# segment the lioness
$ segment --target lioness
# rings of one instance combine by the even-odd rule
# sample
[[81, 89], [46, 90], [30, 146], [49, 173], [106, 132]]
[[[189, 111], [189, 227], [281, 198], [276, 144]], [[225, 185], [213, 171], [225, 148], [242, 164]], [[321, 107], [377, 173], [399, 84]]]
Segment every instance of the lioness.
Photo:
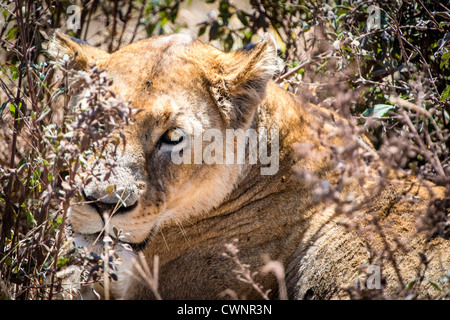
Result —
[[[335, 113], [301, 101], [271, 81], [277, 69], [276, 45], [272, 37], [267, 36], [259, 42], [234, 52], [226, 53], [185, 35], [169, 35], [150, 38], [129, 45], [111, 54], [61, 34], [56, 35], [48, 50], [55, 56], [66, 54], [75, 56], [75, 68], [88, 69], [95, 64], [106, 71], [113, 80], [111, 88], [115, 93], [141, 111], [124, 131], [125, 141], [116, 156], [118, 165], [107, 179], [93, 180], [83, 188], [84, 204], [72, 205], [68, 216], [78, 245], [90, 247], [105, 226], [105, 214], [110, 214], [121, 196], [121, 206], [108, 219], [108, 233], [114, 235], [113, 229], [122, 231], [121, 241], [131, 244], [134, 252], [117, 249], [122, 260], [117, 281], [111, 283], [111, 296], [117, 299], [155, 299], [155, 293], [139, 276], [132, 262], [138, 251], [142, 252], [151, 267], [154, 255], [159, 257], [159, 281], [158, 294], [164, 299], [218, 299], [231, 289], [239, 298], [258, 299], [262, 297], [251, 284], [237, 279], [235, 263], [224, 255], [225, 245], [237, 238], [238, 258], [253, 271], [259, 271], [269, 259], [281, 262], [285, 269], [287, 292], [289, 299], [327, 299], [348, 297], [343, 288], [353, 284], [362, 265], [374, 262], [373, 252], [378, 252], [381, 282], [387, 297], [414, 284], [426, 265], [425, 278], [442, 287], [441, 279], [449, 269], [449, 242], [440, 236], [430, 240], [416, 230], [416, 221], [427, 207], [430, 198], [428, 190], [413, 183], [396, 181], [375, 199], [371, 199], [371, 180], [363, 186], [356, 184], [347, 188], [354, 196], [353, 202], [370, 203], [370, 207], [355, 214], [363, 217], [360, 229], [368, 228], [367, 234], [347, 227], [348, 222], [332, 202], [314, 202], [310, 185], [295, 175], [292, 168], [321, 177], [333, 185], [339, 184], [339, 172], [331, 161], [322, 142], [328, 140], [337, 146], [344, 146], [359, 140], [362, 147], [370, 149], [362, 138], [344, 138], [338, 134], [339, 125], [346, 122]], [[174, 150], [197, 133], [213, 129], [222, 133], [225, 146], [227, 129], [248, 131], [257, 128], [274, 129], [278, 137], [267, 136], [268, 151], [273, 143], [278, 147], [273, 163], [275, 170], [263, 175], [261, 169], [269, 164], [232, 161], [207, 163], [195, 160], [195, 152], [179, 163], [173, 161]], [[259, 272], [254, 279], [273, 298], [278, 298], [278, 280], [272, 275]], [[420, 297], [443, 297], [442, 288], [422, 283], [419, 289]], [[309, 145], [308, 151], [299, 160], [294, 147], [295, 142], [299, 146]], [[443, 189], [430, 187], [434, 194], [442, 197]], [[210, 144], [204, 139], [200, 144], [201, 152]], [[98, 240], [93, 249], [101, 252], [102, 246]], [[375, 230], [370, 229], [370, 219], [376, 219]], [[110, 185], [115, 185], [115, 194], [106, 191]], [[185, 145], [182, 153], [191, 149]], [[221, 153], [217, 147], [215, 157]]]

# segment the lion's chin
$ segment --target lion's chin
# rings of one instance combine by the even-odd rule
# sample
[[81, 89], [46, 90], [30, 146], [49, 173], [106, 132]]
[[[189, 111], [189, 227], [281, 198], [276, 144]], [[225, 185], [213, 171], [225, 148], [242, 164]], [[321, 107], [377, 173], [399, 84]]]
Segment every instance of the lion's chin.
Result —
[[[125, 293], [130, 283], [131, 274], [137, 255], [129, 244], [121, 242], [117, 242], [113, 249], [114, 255], [114, 262], [116, 269], [114, 272], [117, 276], [117, 280], [110, 282], [110, 297], [116, 299], [123, 299]], [[84, 247], [89, 252], [97, 254], [101, 256], [105, 253], [103, 241], [103, 237], [98, 234], [74, 234], [74, 242], [77, 247]], [[82, 286], [80, 293], [82, 299], [98, 299], [91, 293], [95, 291], [102, 297], [104, 297], [103, 287], [96, 284], [91, 285], [86, 285]]]
[[[82, 247], [93, 253], [99, 254], [103, 252], [104, 248], [103, 240], [103, 236], [98, 233], [92, 234], [88, 234], [74, 233], [74, 242], [77, 247]], [[114, 244], [115, 242], [114, 248], [111, 249], [117, 250], [120, 246], [120, 250], [124, 249], [134, 253], [142, 250], [142, 248], [146, 245], [147, 241], [146, 239], [140, 243], [136, 243], [119, 240], [115, 239]]]
[[103, 250], [102, 239], [99, 239], [98, 234], [87, 234], [75, 233], [74, 236], [74, 242], [77, 247], [82, 247], [88, 250], [89, 251], [97, 254], [101, 254]]

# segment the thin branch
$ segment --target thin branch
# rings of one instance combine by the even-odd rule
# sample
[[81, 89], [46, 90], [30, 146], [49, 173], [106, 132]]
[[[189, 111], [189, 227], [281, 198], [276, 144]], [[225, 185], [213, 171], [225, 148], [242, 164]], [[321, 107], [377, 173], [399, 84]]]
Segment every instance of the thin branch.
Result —
[[305, 61], [297, 66], [286, 73], [278, 77], [275, 81], [276, 83], [280, 83], [285, 79], [289, 77], [298, 71], [302, 68], [309, 64], [311, 61], [311, 59], [309, 59]]

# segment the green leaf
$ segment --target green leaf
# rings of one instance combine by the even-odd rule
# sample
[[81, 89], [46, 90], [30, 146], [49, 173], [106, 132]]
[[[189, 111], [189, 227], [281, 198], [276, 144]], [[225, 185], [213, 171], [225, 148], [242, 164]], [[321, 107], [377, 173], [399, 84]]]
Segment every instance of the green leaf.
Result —
[[440, 68], [448, 67], [450, 56], [450, 51], [445, 53], [444, 53], [441, 58]]
[[389, 110], [391, 110], [395, 108], [396, 107], [392, 105], [382, 104], [377, 104], [365, 110], [362, 114], [362, 116], [369, 117], [369, 116], [378, 117], [383, 117], [387, 114]]
[[160, 17], [159, 22], [162, 27], [166, 25], [169, 20], [168, 15], [167, 17], [167, 12], [163, 11], [160, 12]]
[[417, 281], [417, 278], [414, 279], [408, 283], [407, 288], [409, 290], [411, 290], [414, 285]]
[[17, 66], [10, 64], [12, 65], [8, 65], [9, 68], [11, 72], [12, 76], [12, 80], [16, 80], [18, 78], [19, 74], [19, 68], [18, 70]]
[[17, 33], [19, 29], [18, 30], [18, 26], [16, 26], [12, 28], [8, 31], [6, 38], [6, 41], [8, 41], [14, 38]]
[[67, 261], [68, 261], [68, 257], [61, 257], [63, 258], [59, 258], [57, 263], [57, 267], [60, 268], [66, 265]]
[[450, 97], [450, 86], [447, 86], [444, 90], [441, 95], [440, 102], [442, 102], [446, 99]]
[[436, 290], [441, 291], [442, 291], [441, 287], [435, 282], [431, 280], [427, 279], [427, 282], [431, 284]]
[[234, 43], [234, 40], [232, 36], [231, 31], [227, 36], [224, 41], [224, 48], [226, 52], [232, 51], [231, 50]]
[[9, 100], [7, 100], [7, 101], [3, 103], [0, 107], [0, 115], [1, 115], [9, 102]]
[[112, 194], [116, 189], [116, 185], [111, 185], [105, 188], [107, 189], [105, 190], [107, 194]]
[[19, 72], [18, 68], [16, 68], [18, 67], [12, 64], [9, 64], [8, 66], [11, 72]]
[[244, 26], [248, 27], [249, 25], [249, 21], [248, 23], [247, 17], [244, 11], [240, 10], [238, 11], [237, 12], [237, 16], [238, 18]]
[[26, 209], [27, 210], [24, 210], [26, 215], [27, 221], [27, 225], [30, 227], [34, 227], [36, 225], [36, 221], [33, 216], [30, 210]]

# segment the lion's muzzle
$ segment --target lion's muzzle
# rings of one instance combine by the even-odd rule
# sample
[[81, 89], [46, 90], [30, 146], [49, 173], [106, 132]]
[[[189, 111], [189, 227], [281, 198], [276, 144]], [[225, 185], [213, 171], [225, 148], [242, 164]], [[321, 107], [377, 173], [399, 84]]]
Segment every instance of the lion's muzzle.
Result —
[[113, 229], [121, 230], [124, 237], [124, 241], [134, 243], [142, 241], [147, 235], [149, 227], [145, 223], [139, 224], [135, 223], [137, 217], [142, 209], [141, 202], [141, 198], [146, 188], [146, 184], [143, 180], [143, 174], [139, 168], [143, 168], [130, 153], [125, 152], [115, 155], [113, 166], [105, 161], [96, 162], [94, 167], [91, 172], [89, 182], [84, 184], [81, 191], [83, 197], [82, 201], [72, 205], [69, 211], [69, 219], [74, 231], [80, 234], [92, 234], [105, 232], [111, 235], [114, 235]]

